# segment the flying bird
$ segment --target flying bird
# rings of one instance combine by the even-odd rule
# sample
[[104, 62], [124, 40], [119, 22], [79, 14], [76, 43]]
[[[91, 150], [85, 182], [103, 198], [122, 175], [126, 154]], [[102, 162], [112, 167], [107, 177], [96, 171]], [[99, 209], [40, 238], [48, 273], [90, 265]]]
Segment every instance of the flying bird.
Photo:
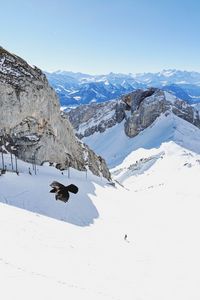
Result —
[[69, 186], [64, 186], [64, 185], [56, 181], [53, 181], [50, 185], [52, 188], [52, 190], [50, 190], [50, 193], [55, 193], [55, 198], [56, 200], [60, 200], [66, 203], [68, 200], [70, 196], [69, 192], [76, 194], [78, 191], [78, 187], [76, 185], [72, 184], [68, 185]]

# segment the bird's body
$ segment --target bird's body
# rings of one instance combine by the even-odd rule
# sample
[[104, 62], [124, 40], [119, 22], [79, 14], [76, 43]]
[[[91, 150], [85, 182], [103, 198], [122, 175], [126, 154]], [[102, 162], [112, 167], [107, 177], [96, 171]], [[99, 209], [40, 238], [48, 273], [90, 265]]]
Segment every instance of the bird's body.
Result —
[[55, 196], [56, 200], [60, 200], [66, 203], [68, 200], [70, 196], [69, 192], [76, 194], [78, 191], [78, 187], [76, 185], [72, 184], [68, 185], [69, 186], [64, 186], [64, 185], [56, 181], [53, 181], [50, 185], [52, 188], [51, 193], [55, 193]]

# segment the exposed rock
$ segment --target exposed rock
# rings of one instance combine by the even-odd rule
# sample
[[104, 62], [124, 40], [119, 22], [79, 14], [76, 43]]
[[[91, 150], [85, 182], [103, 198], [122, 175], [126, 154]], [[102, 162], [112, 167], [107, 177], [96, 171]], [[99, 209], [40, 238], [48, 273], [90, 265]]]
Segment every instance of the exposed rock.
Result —
[[157, 89], [153, 88], [151, 88], [149, 89], [144, 91], [144, 90], [139, 89], [133, 92], [122, 97], [122, 101], [126, 103], [131, 109], [131, 112], [134, 112], [139, 106], [142, 101], [146, 98], [151, 96], [155, 93]]
[[130, 103], [131, 107], [131, 115], [126, 119], [125, 126], [125, 133], [130, 137], [136, 136], [139, 132], [143, 130], [152, 124], [158, 116], [168, 111], [172, 111], [176, 115], [193, 124], [198, 127], [200, 127], [200, 121], [198, 112], [191, 106], [184, 101], [175, 97], [168, 93], [158, 89], [150, 89], [146, 91], [142, 91], [134, 92], [129, 96], [131, 99]]
[[136, 136], [140, 132], [152, 124], [158, 116], [169, 111], [200, 128], [200, 121], [198, 111], [184, 101], [175, 97], [175, 96], [159, 89], [153, 88], [146, 90], [142, 90], [140, 89], [124, 96], [121, 99], [113, 101], [109, 101], [99, 104], [94, 103], [90, 105], [80, 106], [68, 113], [70, 120], [77, 132], [77, 135], [81, 138], [89, 136], [97, 132], [102, 132], [124, 120], [124, 129], [127, 136], [132, 137]]
[[46, 161], [57, 164], [61, 169], [70, 166], [80, 170], [85, 170], [87, 165], [95, 175], [101, 176], [101, 174], [107, 178], [111, 178], [104, 160], [98, 156], [80, 141], [75, 136], [72, 127], [67, 117], [63, 118], [60, 114], [60, 106], [56, 95], [54, 91], [49, 85], [44, 74], [37, 67], [31, 68], [25, 61], [0, 47], [0, 110], [1, 116], [0, 123], [1, 135], [10, 139], [16, 147], [18, 157], [26, 161], [31, 161], [35, 159], [36, 163], [40, 164]]
[[109, 102], [99, 103], [93, 103], [89, 105], [83, 105], [76, 108], [63, 115], [68, 115], [70, 121], [74, 127], [77, 132], [77, 137], [81, 138], [92, 135], [96, 132], [104, 132], [108, 128], [112, 127], [123, 120], [125, 116], [125, 110], [126, 104], [120, 101], [114, 100]]

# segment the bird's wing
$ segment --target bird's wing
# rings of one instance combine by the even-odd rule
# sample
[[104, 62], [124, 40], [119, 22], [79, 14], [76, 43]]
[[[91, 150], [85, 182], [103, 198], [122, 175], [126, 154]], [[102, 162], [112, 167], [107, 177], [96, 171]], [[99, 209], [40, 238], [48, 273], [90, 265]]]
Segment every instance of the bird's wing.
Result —
[[71, 184], [67, 186], [66, 187], [67, 191], [68, 191], [75, 194], [78, 192], [78, 187], [76, 185], [72, 184]]
[[56, 181], [53, 181], [50, 185], [53, 189], [58, 190], [63, 189], [61, 188], [65, 188], [63, 187], [65, 186], [60, 183]]

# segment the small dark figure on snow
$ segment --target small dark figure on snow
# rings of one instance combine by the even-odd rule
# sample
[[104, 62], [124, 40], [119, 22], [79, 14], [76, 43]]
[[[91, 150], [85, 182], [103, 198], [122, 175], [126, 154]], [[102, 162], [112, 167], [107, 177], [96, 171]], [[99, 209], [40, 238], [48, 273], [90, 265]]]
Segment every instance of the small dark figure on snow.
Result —
[[127, 240], [127, 234], [125, 234], [124, 239], [125, 240]]
[[6, 173], [6, 169], [2, 169], [1, 171], [1, 175], [5, 174]]
[[50, 193], [55, 193], [55, 196], [56, 200], [60, 200], [66, 203], [68, 200], [70, 195], [69, 192], [76, 194], [78, 191], [78, 187], [76, 185], [72, 184], [68, 185], [69, 186], [64, 186], [64, 185], [56, 181], [54, 181], [49, 185], [54, 189], [50, 190]]

